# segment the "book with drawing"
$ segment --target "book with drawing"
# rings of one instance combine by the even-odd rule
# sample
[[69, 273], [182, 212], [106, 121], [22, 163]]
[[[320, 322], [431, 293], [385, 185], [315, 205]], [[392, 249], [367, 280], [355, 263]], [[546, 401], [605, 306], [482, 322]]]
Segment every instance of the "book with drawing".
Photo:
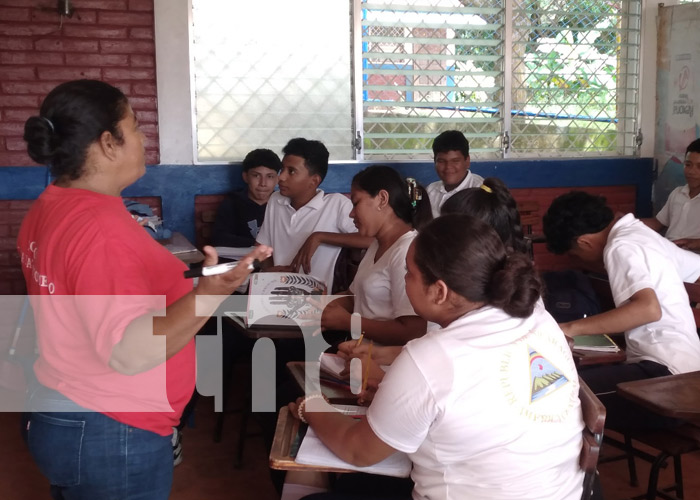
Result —
[[247, 310], [243, 318], [239, 318], [227, 313], [232, 318], [243, 323], [246, 328], [263, 327], [290, 327], [297, 328], [297, 323], [293, 320], [303, 318], [307, 315], [315, 315], [318, 309], [305, 298], [311, 295], [326, 295], [326, 287], [323, 282], [305, 274], [292, 273], [262, 272], [251, 275], [248, 296]]
[[574, 337], [574, 350], [602, 352], [610, 352], [614, 353], [620, 351], [620, 349], [614, 341], [607, 335], [602, 334], [600, 335], [579, 335]]
[[[399, 477], [409, 477], [413, 464], [407, 454], [401, 452], [397, 452], [376, 464], [365, 467], [354, 466], [344, 461], [338, 457], [321, 442], [310, 426], [306, 431], [296, 454], [295, 461], [301, 464], [313, 465], [344, 469], [375, 474]], [[363, 415], [366, 411], [365, 407], [351, 406], [335, 406], [339, 410], [348, 415]]]

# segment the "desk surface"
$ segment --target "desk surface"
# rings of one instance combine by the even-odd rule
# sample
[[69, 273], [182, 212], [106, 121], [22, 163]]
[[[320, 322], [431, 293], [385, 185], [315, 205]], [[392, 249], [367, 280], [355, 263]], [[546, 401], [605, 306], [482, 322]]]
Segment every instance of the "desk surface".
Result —
[[595, 365], [623, 363], [626, 359], [626, 352], [622, 349], [617, 352], [605, 352], [589, 351], [574, 349], [573, 352], [573, 356], [577, 367], [582, 367]]
[[[358, 396], [352, 393], [349, 388], [331, 383], [324, 380], [320, 380], [320, 390], [328, 399], [331, 404], [351, 404], [356, 405]], [[287, 367], [301, 391], [305, 392], [305, 377], [306, 369], [315, 370], [320, 371], [319, 362], [292, 361], [287, 363]], [[315, 391], [319, 390], [314, 388]]]
[[323, 472], [353, 472], [346, 469], [342, 469], [312, 465], [300, 464], [295, 461], [296, 450], [294, 448], [295, 441], [301, 423], [298, 419], [294, 418], [290, 415], [288, 407], [285, 406], [280, 409], [277, 424], [269, 458], [269, 464], [271, 469], [286, 470], [299, 470]]
[[688, 373], [621, 383], [617, 385], [617, 392], [622, 396], [661, 415], [691, 421], [695, 423], [700, 422], [700, 371]]
[[164, 247], [186, 264], [198, 263], [204, 260], [204, 255], [193, 244], [189, 242], [185, 236], [178, 232], [174, 232], [171, 238], [160, 240], [158, 240]]

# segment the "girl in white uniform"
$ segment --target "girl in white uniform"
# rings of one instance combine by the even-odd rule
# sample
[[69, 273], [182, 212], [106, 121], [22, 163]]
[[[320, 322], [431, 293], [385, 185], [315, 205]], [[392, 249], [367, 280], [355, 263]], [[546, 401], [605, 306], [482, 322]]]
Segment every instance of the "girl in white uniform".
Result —
[[426, 321], [416, 315], [406, 295], [404, 282], [406, 253], [411, 242], [416, 235], [414, 227], [419, 221], [431, 219], [429, 201], [422, 188], [411, 179], [404, 181], [394, 169], [384, 166], [371, 166], [358, 173], [353, 179], [351, 187], [351, 199], [353, 206], [350, 216], [354, 221], [360, 235], [375, 238], [362, 260], [348, 292], [340, 293], [347, 296], [336, 300], [325, 307], [322, 319], [322, 329], [351, 331], [351, 313], [357, 313], [361, 318], [361, 329], [365, 337], [388, 345], [403, 345], [409, 340], [423, 335], [426, 330]]
[[406, 292], [417, 314], [442, 327], [408, 343], [385, 376], [364, 419], [358, 421], [336, 412], [315, 394], [290, 404], [291, 413], [308, 422], [323, 442], [342, 459], [359, 466], [375, 463], [398, 451], [408, 453], [413, 463], [414, 499], [532, 499], [571, 500], [581, 498], [583, 473], [578, 466], [583, 425], [578, 394], [578, 377], [565, 337], [554, 320], [538, 302], [542, 286], [530, 260], [523, 253], [507, 253], [497, 233], [483, 222], [465, 215], [447, 215], [434, 220], [415, 238], [407, 254]]

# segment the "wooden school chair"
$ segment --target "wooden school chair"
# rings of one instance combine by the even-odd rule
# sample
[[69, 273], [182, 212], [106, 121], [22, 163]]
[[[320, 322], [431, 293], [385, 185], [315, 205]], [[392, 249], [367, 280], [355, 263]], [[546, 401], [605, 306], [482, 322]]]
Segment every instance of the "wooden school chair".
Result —
[[[629, 432], [624, 434], [624, 442], [606, 437], [606, 442], [624, 450], [624, 454], [608, 458], [606, 462], [624, 458], [628, 461], [628, 467], [630, 478], [630, 483], [633, 487], [639, 483], [636, 470], [635, 457], [640, 458], [652, 464], [648, 481], [646, 493], [634, 498], [653, 500], [659, 497], [669, 500], [679, 500], [684, 498], [684, 494], [681, 459], [682, 455], [700, 450], [700, 428], [696, 422], [683, 424], [675, 428], [658, 430]], [[696, 307], [700, 301], [700, 285], [695, 283], [685, 283], [686, 289], [695, 320], [696, 326], [700, 328], [700, 310]], [[661, 489], [658, 485], [660, 470], [665, 467], [669, 458], [673, 460], [674, 474], [674, 483]], [[634, 447], [633, 440], [659, 452], [654, 455]]]
[[580, 386], [579, 397], [580, 399], [584, 423], [583, 436], [583, 444], [579, 462], [579, 466], [585, 472], [583, 485], [582, 500], [588, 500], [592, 498], [593, 494], [593, 486], [598, 473], [597, 466], [603, 439], [606, 410], [604, 406], [582, 379], [579, 379]]

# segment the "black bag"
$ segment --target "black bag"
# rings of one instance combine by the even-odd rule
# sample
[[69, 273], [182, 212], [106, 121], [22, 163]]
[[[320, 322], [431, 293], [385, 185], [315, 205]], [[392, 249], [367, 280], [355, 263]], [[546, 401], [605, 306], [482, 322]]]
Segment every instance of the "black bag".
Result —
[[565, 271], [555, 271], [543, 273], [542, 278], [545, 284], [545, 289], [543, 298], [545, 307], [558, 323], [562, 323], [601, 313], [601, 307], [597, 296], [587, 276], [581, 272], [573, 270]]

